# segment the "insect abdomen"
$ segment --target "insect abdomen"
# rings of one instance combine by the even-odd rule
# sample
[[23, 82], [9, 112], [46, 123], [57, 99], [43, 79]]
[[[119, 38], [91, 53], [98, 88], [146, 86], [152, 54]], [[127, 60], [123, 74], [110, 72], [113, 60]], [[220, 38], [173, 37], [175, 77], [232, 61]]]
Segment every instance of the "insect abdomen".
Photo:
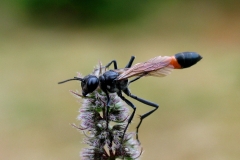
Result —
[[180, 53], [175, 54], [175, 56], [174, 56], [172, 61], [174, 61], [175, 58], [175, 62], [172, 62], [172, 63], [174, 67], [174, 68], [178, 69], [182, 68], [186, 68], [190, 67], [195, 64], [203, 58], [197, 53], [195, 52], [184, 52]]

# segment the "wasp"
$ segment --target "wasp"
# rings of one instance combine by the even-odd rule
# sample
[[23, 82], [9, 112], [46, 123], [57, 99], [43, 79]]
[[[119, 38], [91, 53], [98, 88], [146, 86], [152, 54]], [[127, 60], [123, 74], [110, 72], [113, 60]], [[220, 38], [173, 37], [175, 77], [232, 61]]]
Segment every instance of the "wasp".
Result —
[[[82, 93], [83, 96], [86, 97], [88, 93], [92, 93], [98, 86], [106, 94], [107, 98], [107, 104], [106, 117], [108, 117], [109, 104], [110, 102], [109, 93], [115, 93], [133, 109], [133, 111], [129, 118], [123, 134], [124, 138], [125, 133], [135, 114], [136, 110], [136, 106], [131, 102], [123, 96], [122, 92], [128, 96], [140, 102], [149, 106], [154, 107], [152, 110], [140, 116], [140, 121], [136, 128], [136, 138], [138, 141], [138, 132], [139, 128], [142, 123], [143, 119], [144, 119], [150, 115], [158, 109], [159, 105], [157, 104], [141, 98], [131, 93], [128, 87], [131, 83], [143, 77], [150, 76], [159, 77], [163, 77], [170, 74], [173, 69], [182, 69], [190, 67], [195, 64], [203, 58], [197, 53], [195, 52], [183, 52], [175, 54], [174, 56], [158, 56], [147, 61], [142, 63], [138, 63], [132, 66], [132, 64], [135, 58], [134, 56], [131, 57], [125, 68], [121, 69], [118, 68], [116, 60], [113, 60], [104, 67], [108, 69], [112, 63], [115, 69], [109, 70], [105, 72], [98, 77], [94, 75], [88, 75], [83, 78], [75, 77], [73, 79], [69, 79], [58, 83], [60, 84], [69, 81], [73, 80], [77, 80], [81, 81]], [[135, 77], [135, 78], [129, 81], [129, 78], [133, 78], [131, 77]], [[107, 125], [108, 127], [108, 119], [106, 119]]]

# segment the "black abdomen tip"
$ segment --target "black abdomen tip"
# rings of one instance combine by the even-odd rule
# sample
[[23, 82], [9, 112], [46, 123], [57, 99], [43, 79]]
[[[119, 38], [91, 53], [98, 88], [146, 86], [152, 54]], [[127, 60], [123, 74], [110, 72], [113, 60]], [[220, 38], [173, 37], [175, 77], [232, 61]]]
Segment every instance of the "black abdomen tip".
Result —
[[195, 52], [181, 52], [183, 53], [179, 53], [175, 54], [175, 57], [180, 65], [181, 65], [182, 68], [186, 68], [190, 67], [195, 64], [203, 58], [197, 53]]

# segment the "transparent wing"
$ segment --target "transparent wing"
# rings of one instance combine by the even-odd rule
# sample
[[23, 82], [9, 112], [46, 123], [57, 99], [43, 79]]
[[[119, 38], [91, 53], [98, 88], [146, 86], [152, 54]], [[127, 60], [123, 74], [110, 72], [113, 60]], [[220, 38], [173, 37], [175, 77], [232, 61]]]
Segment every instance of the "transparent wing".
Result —
[[150, 72], [145, 76], [149, 76], [162, 77], [169, 75], [172, 71], [174, 69], [172, 65], [168, 65], [167, 67], [162, 68], [155, 71]]
[[139, 76], [145, 74], [145, 76], [153, 76], [160, 77], [165, 76], [171, 73], [172, 69], [174, 68], [170, 63], [172, 59], [172, 57], [167, 56], [161, 57], [163, 56], [159, 56], [149, 60], [146, 62], [136, 64], [132, 67], [120, 74], [117, 79], [118, 80], [126, 79], [135, 76]]

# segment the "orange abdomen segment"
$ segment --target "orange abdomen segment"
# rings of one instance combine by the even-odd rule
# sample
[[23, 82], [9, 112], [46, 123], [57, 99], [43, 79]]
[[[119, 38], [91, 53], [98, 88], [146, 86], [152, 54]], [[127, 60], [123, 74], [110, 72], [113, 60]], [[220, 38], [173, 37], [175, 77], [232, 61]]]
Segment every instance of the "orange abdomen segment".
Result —
[[171, 56], [171, 60], [170, 64], [175, 68], [173, 69], [181, 69], [182, 68], [181, 65], [180, 65], [175, 57], [176, 56]]

